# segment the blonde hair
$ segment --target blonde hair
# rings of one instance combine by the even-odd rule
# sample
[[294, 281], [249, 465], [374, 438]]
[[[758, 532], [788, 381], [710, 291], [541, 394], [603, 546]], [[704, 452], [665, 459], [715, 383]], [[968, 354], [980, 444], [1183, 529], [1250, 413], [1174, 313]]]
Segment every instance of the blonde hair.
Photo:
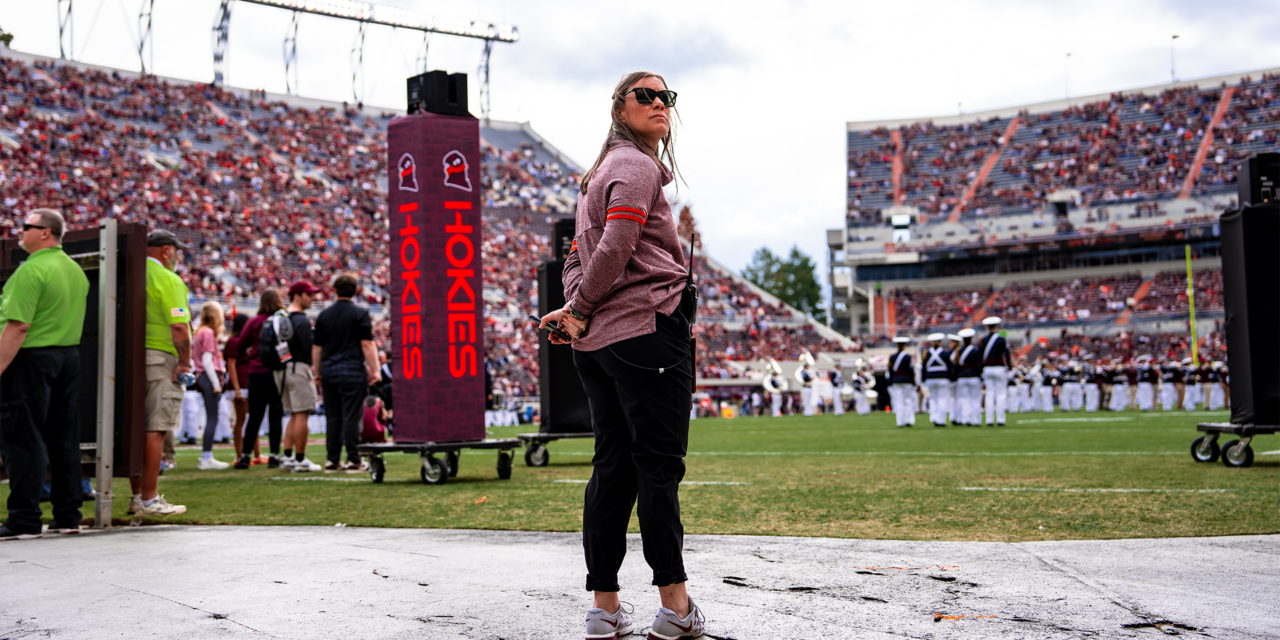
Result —
[[220, 337], [224, 332], [225, 327], [224, 312], [220, 304], [215, 301], [209, 301], [202, 305], [200, 313], [200, 328], [209, 327], [214, 333], [215, 337]]
[[[657, 149], [650, 150], [636, 131], [621, 118], [629, 91], [638, 82], [649, 77], [657, 78], [666, 89], [667, 84], [661, 75], [645, 71], [637, 71], [624, 76], [615, 88], [612, 95], [611, 119], [612, 121], [609, 133], [596, 160], [582, 178], [580, 184], [580, 193], [587, 193], [589, 182], [608, 154], [610, 142], [616, 137], [630, 141], [647, 154], [660, 167], [664, 158], [674, 177], [680, 175], [674, 152], [675, 138], [675, 121], [670, 122], [669, 132], [662, 138], [661, 152]], [[678, 113], [674, 107], [669, 108], [678, 118]]]

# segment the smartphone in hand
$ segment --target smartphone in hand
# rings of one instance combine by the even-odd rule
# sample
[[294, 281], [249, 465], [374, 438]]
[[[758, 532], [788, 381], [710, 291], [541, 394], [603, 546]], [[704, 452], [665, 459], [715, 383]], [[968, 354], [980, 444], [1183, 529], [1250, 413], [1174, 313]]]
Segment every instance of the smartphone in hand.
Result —
[[[555, 334], [565, 341], [573, 341], [573, 337], [559, 327], [555, 321], [551, 321], [543, 329]], [[531, 314], [527, 317], [536, 324], [541, 324], [541, 319], [534, 315]]]

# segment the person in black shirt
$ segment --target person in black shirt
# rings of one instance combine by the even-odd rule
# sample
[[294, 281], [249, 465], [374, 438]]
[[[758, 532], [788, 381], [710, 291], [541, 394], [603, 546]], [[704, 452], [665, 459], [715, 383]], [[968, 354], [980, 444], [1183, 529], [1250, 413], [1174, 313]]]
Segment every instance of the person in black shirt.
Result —
[[[321, 383], [325, 404], [327, 458], [325, 472], [345, 471], [352, 474], [368, 470], [368, 463], [361, 460], [357, 449], [363, 424], [364, 403], [369, 386], [382, 381], [372, 333], [372, 323], [368, 310], [355, 304], [352, 300], [359, 290], [357, 280], [350, 273], [336, 277], [333, 286], [338, 299], [320, 314], [315, 327], [312, 370]], [[343, 447], [347, 449], [348, 463], [342, 466], [340, 460]]]
[[933, 333], [928, 336], [929, 343], [921, 352], [921, 376], [929, 393], [929, 410], [930, 418], [935, 427], [945, 427], [952, 400], [952, 364], [949, 358], [950, 352], [941, 345], [946, 336], [942, 333]]
[[1166, 357], [1160, 368], [1161, 385], [1159, 393], [1160, 402], [1164, 411], [1172, 411], [1176, 405], [1183, 379], [1182, 370], [1175, 362]]
[[1137, 374], [1138, 378], [1136, 401], [1141, 411], [1150, 411], [1154, 409], [1155, 389], [1155, 384], [1158, 380], [1159, 375], [1151, 363], [1151, 355], [1143, 355], [1138, 358]]
[[284, 458], [281, 462], [280, 469], [298, 472], [320, 471], [321, 467], [306, 458], [305, 453], [308, 434], [308, 418], [316, 406], [317, 396], [312, 368], [313, 334], [311, 322], [305, 311], [312, 306], [315, 295], [321, 291], [307, 281], [299, 281], [292, 284], [289, 290], [290, 305], [287, 309], [289, 321], [292, 327], [292, 335], [287, 341], [289, 358], [284, 364], [284, 369], [273, 372], [276, 384], [284, 411], [290, 416], [284, 432]]

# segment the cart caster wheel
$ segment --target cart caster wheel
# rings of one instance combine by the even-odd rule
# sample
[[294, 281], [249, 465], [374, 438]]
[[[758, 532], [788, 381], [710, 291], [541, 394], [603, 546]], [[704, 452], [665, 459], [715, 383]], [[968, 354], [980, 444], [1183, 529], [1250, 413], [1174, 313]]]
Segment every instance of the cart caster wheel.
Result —
[[434, 485], [443, 484], [448, 481], [449, 474], [445, 463], [431, 455], [422, 457], [422, 464], [420, 475], [424, 484]]
[[1220, 449], [1216, 439], [1211, 439], [1207, 436], [1203, 436], [1194, 440], [1191, 446], [1191, 455], [1196, 462], [1209, 463], [1215, 462], [1218, 458], [1220, 453]]
[[1222, 461], [1227, 467], [1240, 468], [1245, 468], [1251, 466], [1253, 459], [1253, 452], [1250, 446], [1246, 445], [1241, 448], [1239, 440], [1232, 440], [1224, 445], [1221, 450], [1221, 457]]
[[528, 467], [538, 467], [547, 466], [549, 462], [549, 453], [544, 443], [532, 443], [526, 448], [525, 455], [525, 461]]
[[460, 457], [459, 452], [450, 451], [445, 454], [445, 463], [447, 467], [449, 477], [456, 477], [459, 466], [459, 459]]
[[369, 460], [369, 469], [372, 482], [378, 484], [383, 483], [385, 475], [385, 462], [381, 456], [372, 456]]
[[511, 478], [513, 467], [513, 458], [511, 454], [504, 451], [498, 454], [497, 467], [498, 476], [500, 479], [507, 480]]

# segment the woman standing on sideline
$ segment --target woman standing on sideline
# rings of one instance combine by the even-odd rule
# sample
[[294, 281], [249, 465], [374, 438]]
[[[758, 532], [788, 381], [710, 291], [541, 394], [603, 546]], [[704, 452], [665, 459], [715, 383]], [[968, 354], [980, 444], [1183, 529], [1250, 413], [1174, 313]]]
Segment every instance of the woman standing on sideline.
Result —
[[[638, 72], [625, 76], [612, 93], [611, 129], [597, 160], [582, 180], [573, 247], [564, 266], [565, 307], [542, 318], [541, 327], [555, 320], [573, 339], [574, 361], [590, 405], [595, 444], [592, 478], [587, 486], [583, 514], [583, 540], [588, 573], [585, 587], [594, 593], [594, 607], [587, 612], [587, 638], [612, 638], [632, 632], [631, 617], [620, 609], [618, 573], [626, 551], [626, 533], [633, 507], [637, 502], [644, 552], [663, 603], [647, 636], [653, 640], [702, 637], [704, 616], [686, 593], [678, 489], [685, 470], [694, 368], [691, 344], [691, 323], [696, 305], [674, 217], [662, 190], [677, 173], [671, 117], [676, 96], [656, 73]], [[567, 343], [552, 333], [555, 344]]]
[[[247, 419], [248, 405], [246, 387], [248, 380], [248, 363], [247, 344], [243, 344], [239, 340], [249, 319], [246, 314], [236, 314], [232, 322], [231, 335], [224, 348], [224, 358], [227, 364], [228, 382], [231, 389], [234, 414], [232, 425], [233, 441], [236, 461], [240, 459], [242, 452], [243, 430]], [[260, 455], [260, 446], [254, 442], [253, 460], [257, 460]]]
[[226, 368], [222, 355], [219, 351], [219, 339], [224, 332], [224, 316], [222, 308], [217, 301], [208, 301], [201, 308], [199, 326], [192, 345], [193, 373], [197, 376], [196, 387], [200, 394], [205, 408], [206, 422], [203, 434], [203, 445], [202, 456], [197, 468], [201, 470], [217, 470], [229, 468], [230, 464], [214, 459], [212, 451], [219, 419], [219, 402], [222, 391], [222, 381]]
[[261, 296], [257, 314], [249, 320], [237, 341], [239, 349], [247, 353], [248, 371], [248, 407], [249, 411], [240, 458], [235, 465], [235, 469], [248, 469], [252, 461], [247, 451], [258, 445], [259, 430], [265, 415], [269, 414], [269, 441], [270, 451], [269, 468], [278, 468], [283, 415], [283, 408], [273, 372], [263, 365], [258, 355], [259, 335], [263, 324], [271, 315], [284, 308], [282, 297], [276, 289], [267, 289]]

